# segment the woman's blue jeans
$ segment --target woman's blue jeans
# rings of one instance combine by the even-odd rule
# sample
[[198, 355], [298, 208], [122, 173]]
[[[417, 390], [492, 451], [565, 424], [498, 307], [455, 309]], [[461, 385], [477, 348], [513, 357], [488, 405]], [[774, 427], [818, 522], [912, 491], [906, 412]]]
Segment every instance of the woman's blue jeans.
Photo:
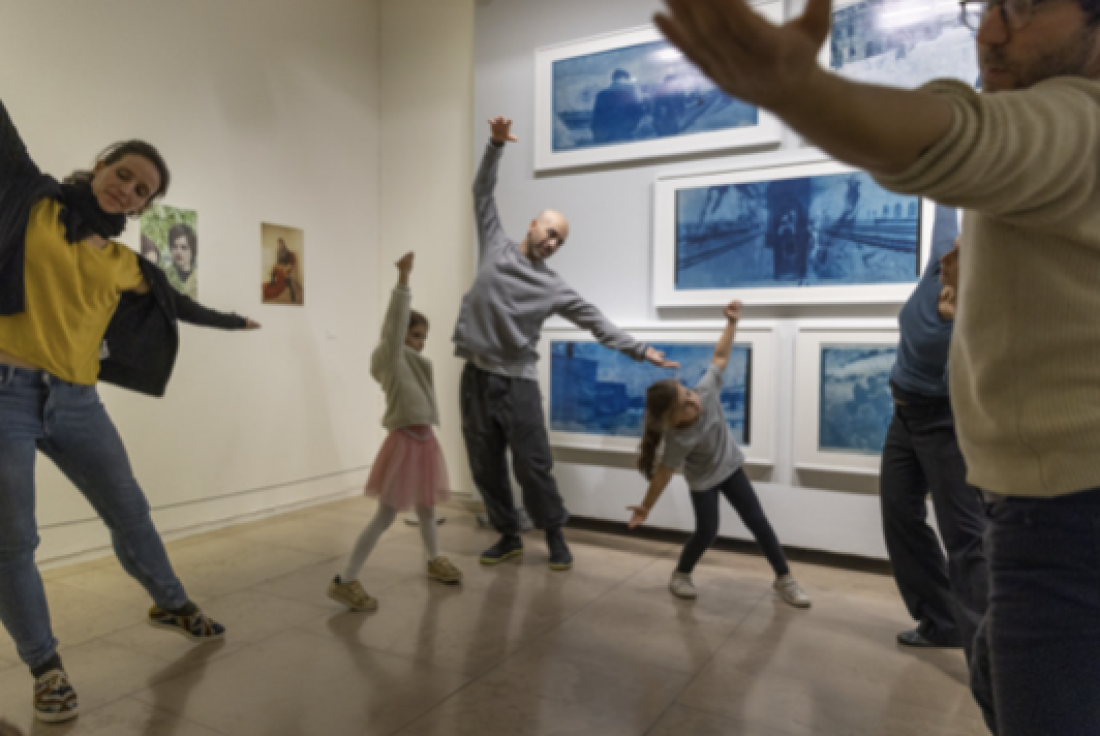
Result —
[[164, 608], [179, 608], [188, 604], [187, 594], [171, 567], [164, 545], [151, 519], [149, 505], [132, 471], [123, 442], [93, 387], [70, 384], [42, 371], [31, 371], [0, 364], [0, 619], [16, 644], [21, 659], [33, 669], [49, 661], [59, 645], [53, 634], [45, 591], [33, 557], [39, 541], [35, 513], [35, 463], [37, 451], [50, 458], [86, 498], [109, 528], [117, 557], [125, 570], [146, 589], [156, 604]]

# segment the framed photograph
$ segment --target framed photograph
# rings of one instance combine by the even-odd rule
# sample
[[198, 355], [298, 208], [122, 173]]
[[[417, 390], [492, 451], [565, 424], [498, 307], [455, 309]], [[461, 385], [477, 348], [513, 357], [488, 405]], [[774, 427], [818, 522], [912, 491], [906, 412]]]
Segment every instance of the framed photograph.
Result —
[[261, 223], [261, 246], [262, 278], [261, 289], [262, 303], [303, 306], [305, 302], [304, 288], [305, 274], [305, 245], [304, 232], [297, 228]]
[[821, 470], [866, 475], [878, 475], [887, 430], [893, 414], [893, 402], [889, 388], [889, 380], [897, 355], [898, 331], [885, 323], [863, 329], [816, 327], [802, 327], [797, 335], [795, 351], [795, 468], [807, 470]]
[[827, 159], [818, 151], [759, 157], [739, 168], [719, 173], [657, 180], [654, 255], [654, 294], [657, 307], [724, 305], [736, 298], [748, 305], [801, 305], [857, 303], [902, 303], [910, 296], [929, 255], [934, 205], [917, 197], [894, 194], [880, 187], [868, 174]]
[[961, 21], [960, 5], [952, 0], [834, 0], [831, 35], [823, 50], [821, 61], [823, 66], [851, 79], [913, 89], [934, 79], [947, 78], [956, 79], [975, 87], [980, 87], [980, 73], [974, 32]]
[[174, 289], [192, 299], [198, 300], [198, 237], [197, 212], [157, 203], [149, 206], [141, 215], [141, 256], [161, 267]]
[[[547, 329], [542, 336], [540, 371], [551, 445], [560, 447], [630, 453], [636, 453], [642, 433], [645, 391], [654, 382], [673, 377], [691, 388], [701, 379], [710, 364], [721, 329], [713, 328], [629, 329], [629, 333], [651, 345], [682, 365], [678, 371], [668, 371], [646, 363], [639, 363], [598, 343], [588, 332], [572, 329]], [[724, 377], [721, 400], [729, 426], [750, 464], [773, 465], [774, 367], [774, 333], [771, 325], [742, 324], [739, 328], [731, 360]]]
[[[536, 89], [535, 170], [544, 171], [722, 150], [779, 145], [783, 132], [778, 120], [755, 107], [724, 94], [652, 26], [630, 30], [536, 50]], [[783, 0], [772, 0], [757, 4], [756, 11], [773, 22], [783, 21]]]

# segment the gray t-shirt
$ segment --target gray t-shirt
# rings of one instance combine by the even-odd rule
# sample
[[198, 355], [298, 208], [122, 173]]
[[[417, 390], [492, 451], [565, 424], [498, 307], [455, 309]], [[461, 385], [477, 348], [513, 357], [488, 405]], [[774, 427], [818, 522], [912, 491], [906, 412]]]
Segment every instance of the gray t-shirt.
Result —
[[684, 429], [673, 428], [666, 433], [661, 464], [668, 468], [682, 470], [691, 491], [707, 491], [715, 488], [736, 472], [744, 463], [745, 457], [733, 439], [720, 402], [720, 391], [722, 383], [722, 370], [712, 363], [705, 374], [695, 387], [701, 403], [701, 412], [694, 424]]

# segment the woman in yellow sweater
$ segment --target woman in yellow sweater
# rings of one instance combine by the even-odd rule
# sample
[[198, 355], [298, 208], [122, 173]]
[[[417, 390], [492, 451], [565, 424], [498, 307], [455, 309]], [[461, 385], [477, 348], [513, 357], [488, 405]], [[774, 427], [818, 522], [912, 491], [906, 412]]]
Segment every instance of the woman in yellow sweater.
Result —
[[62, 184], [38, 171], [4, 108], [0, 103], [0, 618], [34, 677], [34, 706], [37, 718], [49, 722], [69, 720], [78, 714], [78, 700], [58, 656], [43, 585], [33, 559], [37, 545], [34, 468], [38, 451], [52, 460], [83, 494], [109, 527], [118, 560], [154, 599], [147, 622], [200, 642], [222, 638], [225, 630], [192, 603], [171, 566], [142, 489], [134, 477], [123, 443], [97, 394], [96, 383], [102, 379], [146, 394], [163, 395], [178, 349], [178, 320], [227, 329], [258, 328], [249, 320], [208, 310], [172, 290], [161, 270], [116, 241], [127, 221], [168, 190], [170, 172], [156, 148], [137, 140], [114, 145], [102, 155], [91, 172], [77, 172]]

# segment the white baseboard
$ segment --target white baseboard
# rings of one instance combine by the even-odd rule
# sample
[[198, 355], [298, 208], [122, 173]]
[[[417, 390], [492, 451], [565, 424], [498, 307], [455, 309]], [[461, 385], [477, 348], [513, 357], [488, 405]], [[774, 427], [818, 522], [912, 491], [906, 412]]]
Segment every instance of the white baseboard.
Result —
[[[236, 492], [212, 498], [168, 505], [153, 509], [153, 520], [165, 541], [183, 538], [234, 525], [291, 512], [295, 510], [355, 496], [361, 494], [369, 467], [349, 470], [319, 477], [256, 489]], [[39, 528], [41, 541], [36, 557], [40, 569], [49, 569], [107, 556], [113, 554], [109, 533], [101, 520], [96, 517]]]

